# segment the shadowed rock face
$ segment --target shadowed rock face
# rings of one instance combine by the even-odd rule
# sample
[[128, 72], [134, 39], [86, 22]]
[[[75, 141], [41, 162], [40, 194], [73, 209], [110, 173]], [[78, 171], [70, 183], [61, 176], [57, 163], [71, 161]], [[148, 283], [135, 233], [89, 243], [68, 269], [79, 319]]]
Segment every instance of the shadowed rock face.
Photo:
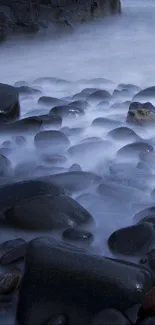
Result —
[[6, 38], [9, 32], [18, 32], [22, 33], [24, 32], [33, 33], [38, 31], [42, 26], [47, 28], [49, 24], [53, 24], [54, 27], [57, 27], [62, 29], [66, 28], [70, 30], [75, 24], [80, 23], [87, 21], [110, 14], [119, 13], [121, 12], [121, 7], [120, 0], [66, 0], [68, 1], [62, 0], [0, 0], [0, 41]]

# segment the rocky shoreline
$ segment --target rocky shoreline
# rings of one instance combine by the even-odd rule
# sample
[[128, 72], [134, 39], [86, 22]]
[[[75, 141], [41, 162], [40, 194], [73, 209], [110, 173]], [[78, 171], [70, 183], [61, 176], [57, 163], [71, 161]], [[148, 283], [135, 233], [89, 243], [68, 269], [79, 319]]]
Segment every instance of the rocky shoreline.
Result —
[[[0, 83], [0, 121], [1, 125], [0, 168], [0, 212], [1, 232], [8, 234], [7, 241], [0, 241], [0, 319], [3, 324], [7, 319], [7, 315], [12, 310], [16, 315], [13, 324], [24, 325], [119, 325], [143, 324], [152, 325], [154, 321], [155, 299], [154, 287], [155, 271], [155, 208], [154, 204], [155, 182], [154, 168], [155, 156], [154, 150], [155, 140], [149, 133], [155, 122], [155, 107], [152, 103], [155, 98], [155, 86], [144, 89], [132, 84], [120, 84], [116, 86], [112, 81], [102, 78], [72, 82], [56, 78], [39, 78], [28, 85], [25, 81], [19, 81], [13, 86]], [[122, 219], [130, 215], [127, 225], [118, 229], [111, 227], [106, 239], [103, 235], [108, 215], [111, 226], [114, 219]], [[106, 240], [107, 251], [102, 249], [101, 245], [105, 246]], [[14, 233], [13, 237], [9, 235], [12, 228]], [[97, 244], [99, 235], [102, 241]]]
[[40, 29], [46, 29], [50, 26], [51, 32], [55, 33], [57, 32], [72, 31], [76, 25], [101, 17], [103, 17], [109, 14], [115, 14], [121, 12], [121, 7], [120, 0], [86, 0], [88, 1], [74, 0], [66, 1], [60, 0], [54, 1], [56, 0], [0, 0], [0, 41], [4, 40], [13, 34], [18, 35], [25, 33], [32, 34], [38, 33]]

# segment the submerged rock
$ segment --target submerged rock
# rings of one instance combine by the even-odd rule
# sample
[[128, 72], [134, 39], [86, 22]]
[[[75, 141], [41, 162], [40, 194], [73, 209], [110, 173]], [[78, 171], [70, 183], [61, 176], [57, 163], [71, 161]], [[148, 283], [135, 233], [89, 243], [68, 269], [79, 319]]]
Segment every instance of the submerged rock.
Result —
[[[139, 266], [125, 263], [119, 263], [116, 261], [106, 259], [100, 256], [87, 254], [86, 252], [69, 245], [47, 237], [43, 237], [35, 239], [29, 243], [25, 261], [25, 269], [20, 288], [17, 311], [17, 321], [21, 324], [25, 325], [40, 324], [44, 324], [51, 315], [51, 306], [52, 302], [63, 305], [67, 313], [67, 306], [83, 309], [94, 315], [102, 310], [104, 305], [105, 308], [117, 308], [122, 311], [131, 306], [142, 301], [146, 293], [151, 289], [153, 282], [153, 278], [149, 271]], [[71, 320], [73, 324], [79, 324], [75, 318]]]

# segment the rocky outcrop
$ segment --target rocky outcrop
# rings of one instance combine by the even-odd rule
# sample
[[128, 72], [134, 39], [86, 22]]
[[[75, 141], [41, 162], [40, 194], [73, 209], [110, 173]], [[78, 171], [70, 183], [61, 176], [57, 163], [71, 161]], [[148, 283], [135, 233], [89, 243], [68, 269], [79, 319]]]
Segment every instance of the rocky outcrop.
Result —
[[120, 0], [66, 0], [68, 1], [62, 0], [0, 0], [0, 40], [4, 39], [11, 33], [21, 33], [26, 32], [31, 33], [38, 32], [40, 28], [46, 28], [50, 25], [53, 25], [53, 29], [57, 27], [64, 30], [64, 26], [65, 27], [70, 30], [77, 24], [104, 16], [110, 14], [121, 13], [121, 7]]

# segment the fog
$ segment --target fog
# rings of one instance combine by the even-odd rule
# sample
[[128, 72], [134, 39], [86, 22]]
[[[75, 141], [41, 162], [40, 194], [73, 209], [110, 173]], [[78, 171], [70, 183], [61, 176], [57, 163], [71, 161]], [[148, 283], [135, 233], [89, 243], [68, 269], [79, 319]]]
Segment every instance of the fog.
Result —
[[[71, 81], [75, 81], [81, 79], [86, 79], [103, 77], [112, 80], [116, 84], [110, 85], [104, 87], [112, 92], [117, 84], [122, 82], [133, 83], [141, 87], [155, 84], [155, 45], [154, 41], [155, 37], [155, 31], [154, 27], [155, 17], [155, 0], [122, 0], [122, 15], [118, 15], [106, 18], [97, 22], [86, 24], [78, 28], [74, 33], [61, 37], [53, 37], [50, 29], [46, 31], [41, 31], [37, 36], [25, 37], [24, 39], [17, 37], [13, 37], [0, 45], [0, 82], [11, 84], [21, 80], [28, 82], [29, 85], [34, 85], [33, 81], [37, 78], [44, 77], [57, 77]], [[120, 206], [107, 202], [95, 205], [86, 205], [97, 221], [97, 235], [95, 243], [103, 251], [104, 246], [104, 254], [109, 254], [107, 247], [103, 245], [111, 232], [118, 228], [132, 223], [132, 215], [137, 209], [132, 210], [132, 199], [130, 201], [128, 196], [127, 200], [129, 204]], [[95, 111], [95, 105], [90, 112], [88, 112], [84, 118], [77, 121], [64, 122], [63, 126], [67, 125], [80, 127], [83, 126], [86, 128], [84, 134], [78, 137], [76, 136], [70, 139], [72, 145], [77, 143], [85, 137], [92, 136], [99, 136], [106, 140], [106, 135], [110, 128], [102, 130], [98, 129], [93, 129], [88, 127], [96, 116], [101, 116], [114, 118], [120, 122], [125, 123], [127, 110], [107, 110], [100, 112]], [[107, 153], [95, 155], [92, 160], [82, 156], [77, 159], [83, 169], [95, 172], [102, 163], [102, 171], [106, 171], [106, 160], [115, 158], [116, 151], [124, 144], [123, 140], [122, 143], [113, 143], [113, 147]], [[54, 87], [47, 83], [41, 86], [42, 94], [60, 98], [67, 96], [71, 96], [85, 87], [82, 83], [77, 85], [62, 87]], [[10, 158], [15, 167], [17, 163], [30, 161], [36, 158], [34, 151], [32, 138], [30, 137], [26, 149], [20, 150], [10, 156]], [[29, 115], [33, 115], [32, 110], [38, 108], [37, 102], [38, 96], [28, 97], [21, 97], [21, 116]], [[137, 205], [141, 202], [146, 203], [150, 201], [146, 194], [144, 200], [137, 198], [140, 196], [137, 191], [135, 198]], [[147, 130], [146, 134], [142, 134], [138, 129], [137, 134], [144, 136], [148, 138], [154, 134], [151, 130]], [[7, 234], [4, 231], [1, 239], [10, 238], [11, 230]], [[67, 168], [76, 161], [68, 160]], [[24, 230], [19, 236], [27, 237]], [[40, 107], [43, 113], [47, 112], [44, 107]], [[102, 246], [100, 243], [100, 238], [102, 238]]]
[[85, 25], [80, 28], [73, 34], [66, 37], [51, 40], [50, 31], [46, 31], [46, 35], [41, 31], [37, 38], [32, 36], [31, 40], [18, 40], [15, 38], [0, 45], [0, 81], [9, 83], [11, 84], [19, 80], [25, 80], [29, 81], [41, 76], [50, 76], [59, 77], [71, 80], [77, 80], [83, 78], [104, 77], [109, 78], [119, 83], [122, 81], [129, 82], [133, 82], [138, 85], [151, 84], [154, 82], [155, 65], [154, 64], [154, 40], [155, 32], [154, 28], [155, 14], [155, 4], [153, 0], [122, 0], [122, 6], [123, 14], [113, 17], [107, 18], [96, 23]]

